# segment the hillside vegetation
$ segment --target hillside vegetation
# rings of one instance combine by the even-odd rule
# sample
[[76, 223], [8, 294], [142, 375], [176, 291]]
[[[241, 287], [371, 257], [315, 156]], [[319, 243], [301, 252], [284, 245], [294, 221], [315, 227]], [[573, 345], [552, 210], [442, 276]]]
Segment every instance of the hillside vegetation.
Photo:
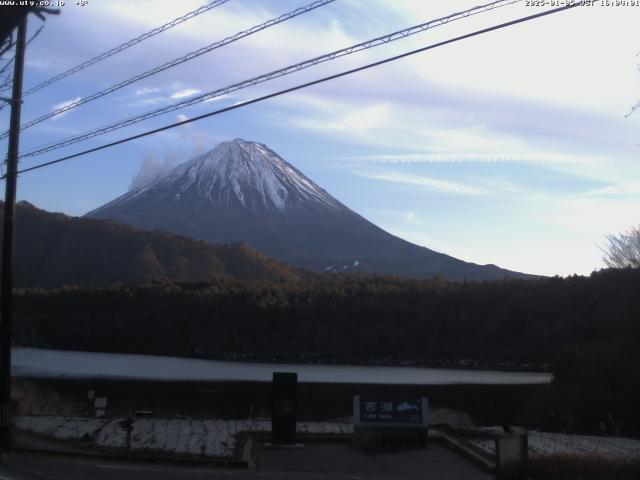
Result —
[[[216, 245], [159, 231], [146, 231], [109, 221], [72, 217], [62, 214], [43, 211], [23, 201], [17, 205], [15, 236], [15, 286], [20, 287], [54, 288], [69, 285], [88, 287], [106, 286], [117, 283], [140, 284], [163, 280], [186, 282], [208, 281], [217, 278], [224, 278], [295, 281], [301, 273], [242, 244]], [[0, 213], [5, 205], [0, 202]]]

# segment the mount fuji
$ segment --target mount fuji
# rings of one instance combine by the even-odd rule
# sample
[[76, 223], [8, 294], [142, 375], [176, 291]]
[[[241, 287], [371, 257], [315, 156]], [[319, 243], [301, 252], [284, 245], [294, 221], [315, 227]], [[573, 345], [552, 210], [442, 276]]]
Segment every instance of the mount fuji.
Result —
[[432, 277], [437, 275], [449, 279], [483, 280], [527, 276], [491, 265], [480, 265], [463, 261], [408, 242], [383, 230], [348, 208], [265, 145], [240, 139], [222, 143], [210, 151], [194, 158], [161, 175], [150, 183], [137, 188], [88, 213], [87, 217], [108, 219], [146, 229], [157, 229], [216, 243], [247, 243], [260, 251], [292, 265], [316, 271], [356, 271], [412, 277]]

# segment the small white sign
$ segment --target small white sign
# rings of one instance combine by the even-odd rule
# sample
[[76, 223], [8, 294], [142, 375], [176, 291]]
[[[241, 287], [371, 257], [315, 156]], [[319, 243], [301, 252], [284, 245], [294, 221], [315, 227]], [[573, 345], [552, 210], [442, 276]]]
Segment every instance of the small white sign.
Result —
[[94, 403], [95, 408], [104, 409], [107, 407], [107, 398], [105, 397], [96, 397]]

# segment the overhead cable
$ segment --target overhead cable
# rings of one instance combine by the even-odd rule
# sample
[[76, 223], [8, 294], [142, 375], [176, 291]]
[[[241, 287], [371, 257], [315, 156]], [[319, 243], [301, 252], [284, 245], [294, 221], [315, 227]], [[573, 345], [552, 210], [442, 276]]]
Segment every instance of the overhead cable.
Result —
[[[181, 64], [192, 60], [200, 56], [268, 28], [335, 1], [336, 0], [317, 0], [307, 5], [301, 7], [240, 32], [221, 40], [208, 45], [130, 78], [87, 96], [78, 98], [78, 99], [21, 125], [21, 130], [28, 128], [41, 122], [66, 112], [86, 103], [90, 102], [105, 96], [141, 80], [149, 77]], [[0, 135], [0, 139], [5, 138], [8, 134], [8, 130]]]
[[458, 12], [375, 38], [298, 63], [239, 82], [162, 107], [79, 134], [32, 148], [23, 154], [21, 158], [35, 156], [104, 134], [167, 113], [220, 97], [224, 95], [308, 68], [331, 60], [385, 44], [422, 32], [428, 29], [492, 10], [519, 2], [523, 0], [499, 0], [484, 5], [480, 5], [464, 11]]
[[134, 38], [120, 45], [102, 53], [71, 68], [23, 92], [23, 97], [31, 94], [84, 69], [123, 51], [139, 43], [163, 32], [188, 20], [230, 1], [231, 0], [216, 0], [198, 8], [164, 24]]
[[246, 101], [229, 106], [188, 119], [151, 130], [60, 158], [22, 169], [17, 173], [25, 173], [46, 167], [124, 143], [170, 129], [174, 128], [240, 108], [312, 86], [395, 61], [439, 47], [474, 37], [490, 32], [574, 8], [583, 4], [581, 3], [572, 3], [561, 7], [520, 18], [479, 30], [394, 56], [362, 66], [301, 84]]

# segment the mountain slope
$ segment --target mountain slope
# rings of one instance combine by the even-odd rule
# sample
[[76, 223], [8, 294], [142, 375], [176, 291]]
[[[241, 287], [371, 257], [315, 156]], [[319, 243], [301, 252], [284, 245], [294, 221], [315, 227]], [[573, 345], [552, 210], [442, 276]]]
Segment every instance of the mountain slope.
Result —
[[[65, 285], [92, 286], [105, 286], [120, 282], [130, 284], [142, 283], [163, 279], [188, 282], [206, 281], [216, 277], [230, 277], [239, 279], [292, 280], [299, 278], [298, 272], [244, 245], [238, 244], [218, 246], [160, 231], [141, 231], [133, 227], [103, 220], [70, 217], [62, 214], [43, 211], [25, 202], [17, 204], [15, 251], [15, 283], [17, 287], [34, 287], [53, 288]], [[5, 205], [0, 202], [0, 213]]]
[[479, 265], [463, 261], [410, 243], [386, 232], [348, 208], [263, 144], [236, 139], [221, 144], [212, 150], [180, 165], [148, 184], [131, 191], [86, 215], [91, 218], [106, 218], [143, 228], [164, 230], [198, 239], [221, 243], [246, 242], [260, 251], [293, 265], [317, 271], [358, 271], [416, 277], [431, 277], [437, 275], [450, 279], [498, 279], [506, 275], [525, 276], [490, 265]]

